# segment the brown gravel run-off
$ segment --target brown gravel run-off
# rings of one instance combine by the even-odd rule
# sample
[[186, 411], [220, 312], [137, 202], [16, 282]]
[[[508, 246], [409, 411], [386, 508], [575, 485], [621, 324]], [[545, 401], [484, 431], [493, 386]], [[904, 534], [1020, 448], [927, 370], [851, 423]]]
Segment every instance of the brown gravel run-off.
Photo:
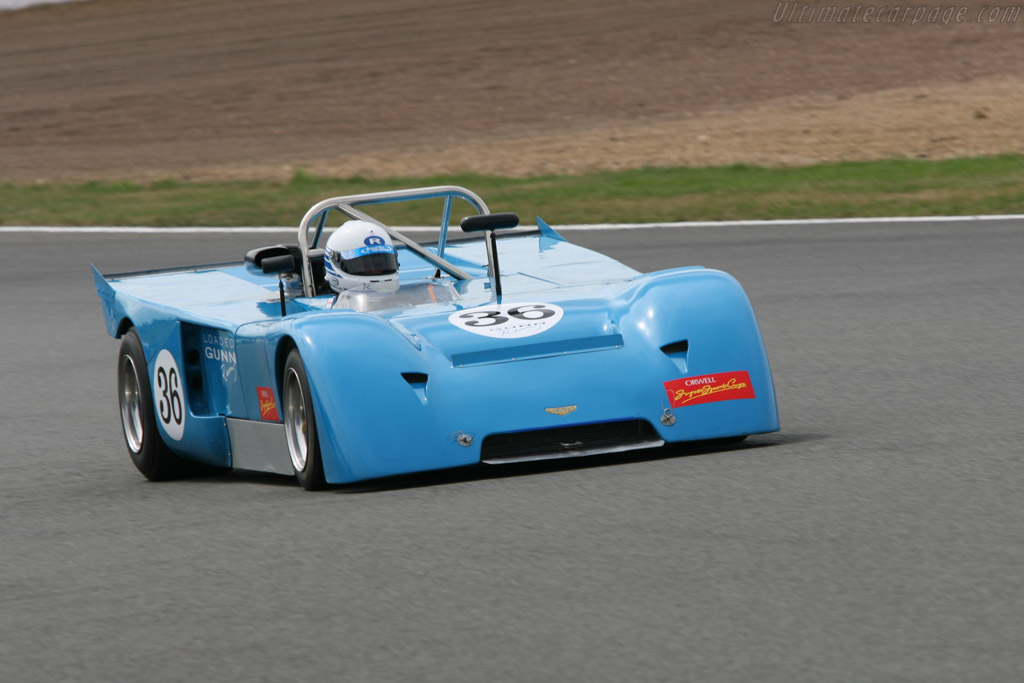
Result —
[[[314, 0], [93, 0], [0, 14], [0, 180], [21, 183], [56, 179], [285, 178], [297, 169], [328, 175], [418, 175], [468, 170], [513, 175], [659, 165], [697, 165], [727, 163], [802, 164], [825, 160], [907, 157], [934, 158], [1024, 151], [1024, 11], [1014, 24], [830, 24], [773, 22], [778, 1], [754, 0], [591, 0], [494, 2], [490, 0], [344, 2]], [[974, 3], [964, 16], [974, 19], [984, 3]]]

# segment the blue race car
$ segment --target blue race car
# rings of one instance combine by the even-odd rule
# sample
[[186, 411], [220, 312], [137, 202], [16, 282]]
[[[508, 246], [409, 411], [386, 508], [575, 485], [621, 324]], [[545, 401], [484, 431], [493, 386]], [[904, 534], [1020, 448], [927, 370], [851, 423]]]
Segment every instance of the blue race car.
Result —
[[[741, 285], [728, 274], [695, 266], [642, 274], [598, 253], [573, 245], [538, 217], [536, 230], [520, 230], [515, 213], [491, 213], [481, 198], [462, 187], [445, 186], [329, 198], [311, 207], [299, 224], [297, 242], [249, 250], [244, 261], [104, 276], [92, 268], [109, 333], [120, 340], [118, 390], [124, 436], [134, 465], [151, 481], [177, 476], [192, 463], [294, 475], [306, 489], [426, 470], [589, 455], [659, 447], [667, 443], [744, 437], [779, 430], [772, 376], [755, 316]], [[437, 241], [421, 244], [357, 208], [429, 198], [442, 206]], [[455, 202], [475, 213], [461, 221], [463, 239], [449, 240], [449, 224]]]

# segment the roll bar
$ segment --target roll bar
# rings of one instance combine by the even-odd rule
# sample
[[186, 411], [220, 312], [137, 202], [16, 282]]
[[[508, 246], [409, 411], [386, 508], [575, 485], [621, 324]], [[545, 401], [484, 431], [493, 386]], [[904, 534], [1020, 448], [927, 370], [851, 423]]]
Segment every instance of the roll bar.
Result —
[[[325, 199], [312, 206], [304, 216], [298, 230], [298, 241], [302, 259], [301, 270], [304, 295], [310, 297], [314, 296], [314, 285], [309, 256], [310, 250], [316, 247], [321, 238], [328, 209], [336, 209], [355, 220], [365, 220], [381, 227], [395, 240], [400, 242], [429, 263], [457, 279], [463, 280], [472, 279], [469, 275], [443, 258], [453, 200], [459, 198], [468, 202], [480, 215], [489, 215], [490, 211], [482, 199], [470, 190], [457, 186], [434, 186], [429, 187], [342, 196]], [[369, 215], [355, 208], [359, 206], [392, 203], [436, 198], [445, 198], [436, 255], [428, 250]], [[318, 214], [320, 215], [313, 238], [309, 239], [309, 230]]]

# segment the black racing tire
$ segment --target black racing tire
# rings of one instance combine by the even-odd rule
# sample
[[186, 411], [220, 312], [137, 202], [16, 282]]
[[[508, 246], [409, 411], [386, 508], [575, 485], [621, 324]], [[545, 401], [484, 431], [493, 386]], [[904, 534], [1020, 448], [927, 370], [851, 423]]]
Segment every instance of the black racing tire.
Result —
[[160, 481], [180, 477], [188, 471], [187, 463], [169, 450], [163, 441], [157, 428], [151, 384], [142, 344], [135, 329], [131, 328], [123, 335], [118, 360], [118, 394], [123, 433], [128, 451], [134, 465], [149, 481]]
[[295, 474], [300, 484], [307, 490], [321, 490], [327, 487], [320, 451], [312, 399], [306, 371], [298, 349], [292, 349], [287, 356], [282, 375], [281, 388], [281, 396], [287, 445]]

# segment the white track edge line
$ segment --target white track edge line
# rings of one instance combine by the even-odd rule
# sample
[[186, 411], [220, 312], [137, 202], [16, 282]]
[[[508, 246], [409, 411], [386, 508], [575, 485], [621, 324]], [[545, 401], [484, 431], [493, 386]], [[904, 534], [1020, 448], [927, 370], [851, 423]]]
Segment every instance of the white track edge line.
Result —
[[[554, 225], [556, 231], [587, 231], [726, 227], [766, 227], [863, 224], [1004, 221], [1024, 220], [1024, 214], [1008, 214], [1002, 215], [934, 216], [794, 219], [711, 221], [694, 221], [651, 223], [611, 223]], [[174, 227], [110, 226], [0, 226], [0, 233], [88, 233], [111, 234], [186, 234], [287, 233], [296, 231], [295, 227], [202, 227], [196, 226]], [[436, 227], [411, 226], [402, 228], [395, 226], [399, 229], [410, 231], [437, 231]], [[521, 226], [528, 229], [536, 226]]]

